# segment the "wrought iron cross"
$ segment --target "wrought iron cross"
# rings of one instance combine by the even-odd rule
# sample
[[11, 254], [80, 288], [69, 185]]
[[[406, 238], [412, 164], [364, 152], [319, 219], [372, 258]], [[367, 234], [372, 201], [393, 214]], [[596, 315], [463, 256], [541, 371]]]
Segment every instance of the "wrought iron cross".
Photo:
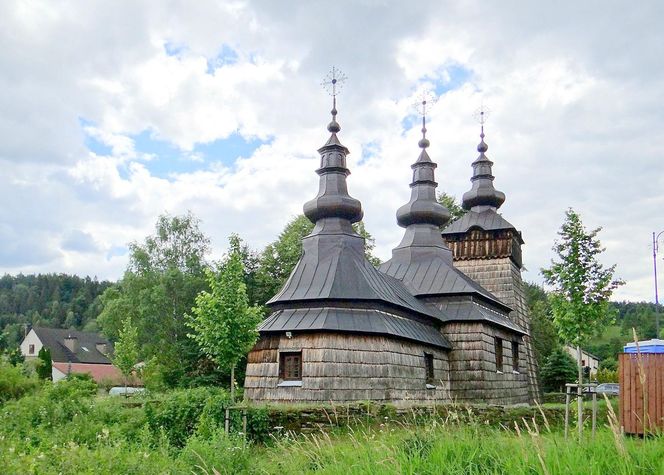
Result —
[[333, 66], [329, 73], [325, 77], [321, 84], [330, 95], [334, 97], [340, 93], [347, 78], [347, 76], [339, 69]]
[[422, 119], [422, 130], [423, 138], [425, 138], [427, 129], [426, 128], [426, 116], [428, 109], [434, 105], [438, 99], [436, 95], [429, 90], [425, 89], [420, 92], [417, 96], [417, 100], [414, 105]]
[[473, 113], [475, 118], [481, 126], [481, 136], [483, 139], [484, 135], [483, 127], [486, 122], [488, 116], [491, 112], [489, 108], [482, 103], [480, 107]]

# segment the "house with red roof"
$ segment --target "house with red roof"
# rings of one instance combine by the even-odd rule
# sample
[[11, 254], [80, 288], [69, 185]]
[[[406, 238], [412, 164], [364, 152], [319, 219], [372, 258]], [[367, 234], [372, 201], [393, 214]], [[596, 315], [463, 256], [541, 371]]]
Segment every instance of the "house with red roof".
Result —
[[65, 378], [70, 374], [89, 374], [96, 383], [124, 384], [124, 379], [119, 369], [113, 365], [110, 358], [113, 348], [111, 342], [97, 333], [63, 329], [33, 327], [20, 345], [21, 352], [27, 360], [36, 359], [40, 350], [44, 347], [50, 350], [52, 362], [52, 380], [55, 382]]

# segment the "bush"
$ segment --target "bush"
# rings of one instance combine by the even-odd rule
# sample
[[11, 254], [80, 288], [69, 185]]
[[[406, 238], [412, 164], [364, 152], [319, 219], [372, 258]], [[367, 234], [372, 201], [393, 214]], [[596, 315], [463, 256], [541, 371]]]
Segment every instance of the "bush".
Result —
[[21, 367], [11, 365], [0, 357], [0, 404], [11, 399], [17, 399], [36, 390], [41, 383], [35, 378], [26, 376], [23, 372]]
[[599, 369], [596, 375], [596, 379], [598, 383], [617, 383], [619, 382], [618, 378], [618, 374], [617, 370], [605, 369]]
[[[213, 427], [223, 422], [223, 412], [230, 403], [230, 398], [227, 392], [220, 388], [210, 388], [202, 387], [190, 389], [175, 390], [163, 395], [161, 399], [148, 402], [145, 407], [146, 420], [149, 428], [155, 440], [163, 434], [171, 445], [178, 447], [183, 447], [188, 439], [202, 423], [206, 426], [204, 430], [210, 431]], [[201, 417], [205, 412], [205, 417]]]

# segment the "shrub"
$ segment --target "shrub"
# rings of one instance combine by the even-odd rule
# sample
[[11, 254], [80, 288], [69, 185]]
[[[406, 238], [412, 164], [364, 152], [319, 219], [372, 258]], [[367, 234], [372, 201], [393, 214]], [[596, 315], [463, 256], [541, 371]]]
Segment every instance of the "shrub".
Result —
[[11, 399], [17, 399], [36, 390], [39, 386], [39, 382], [36, 378], [26, 376], [20, 367], [12, 365], [0, 357], [0, 404]]
[[231, 401], [227, 392], [220, 388], [202, 388], [175, 390], [166, 394], [160, 399], [148, 402], [145, 407], [146, 420], [149, 428], [154, 437], [158, 437], [163, 433], [170, 444], [176, 447], [183, 447], [188, 439], [200, 425], [202, 415], [205, 411], [205, 422], [209, 428], [213, 422], [223, 421], [223, 411]]
[[598, 383], [618, 383], [618, 374], [617, 370], [613, 370], [605, 368], [597, 370], [596, 379]]

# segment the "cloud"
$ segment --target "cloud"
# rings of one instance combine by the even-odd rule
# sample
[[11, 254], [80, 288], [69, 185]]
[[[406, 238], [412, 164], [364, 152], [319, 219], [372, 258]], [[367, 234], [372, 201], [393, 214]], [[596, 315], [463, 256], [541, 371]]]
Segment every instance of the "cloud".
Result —
[[82, 253], [92, 253], [99, 250], [99, 248], [94, 239], [90, 234], [80, 230], [72, 230], [63, 238], [61, 246], [64, 250]]
[[385, 260], [403, 235], [395, 220], [395, 210], [409, 199], [410, 165], [417, 157], [419, 129], [412, 107], [416, 91], [425, 84], [442, 94], [428, 118], [431, 157], [437, 161], [440, 189], [459, 197], [467, 190], [479, 132], [471, 114], [483, 101], [493, 111], [486, 128], [496, 187], [508, 195], [501, 213], [524, 233], [525, 278], [539, 281], [538, 269], [549, 264], [552, 245], [567, 206], [575, 207], [590, 228], [601, 226], [606, 265], [618, 263], [618, 274], [629, 283], [618, 291], [617, 298], [651, 299], [651, 231], [663, 229], [664, 175], [658, 165], [663, 144], [661, 139], [664, 66], [657, 55], [664, 47], [664, 35], [657, 26], [659, 3], [647, 2], [626, 10], [594, 2], [480, 4], [473, 2], [320, 2], [214, 1], [192, 2], [3, 2], [0, 6], [0, 199], [0, 270], [10, 272], [60, 271], [119, 278], [127, 263], [126, 244], [150, 233], [158, 214], [192, 211], [201, 218], [218, 256], [223, 252], [229, 233], [238, 232], [256, 249], [274, 239], [285, 224], [317, 190], [318, 147], [324, 144], [331, 103], [318, 84], [332, 64], [342, 68], [350, 79], [338, 102], [342, 141], [351, 149], [349, 187], [351, 195], [362, 200], [368, 229], [375, 235], [378, 253]]

